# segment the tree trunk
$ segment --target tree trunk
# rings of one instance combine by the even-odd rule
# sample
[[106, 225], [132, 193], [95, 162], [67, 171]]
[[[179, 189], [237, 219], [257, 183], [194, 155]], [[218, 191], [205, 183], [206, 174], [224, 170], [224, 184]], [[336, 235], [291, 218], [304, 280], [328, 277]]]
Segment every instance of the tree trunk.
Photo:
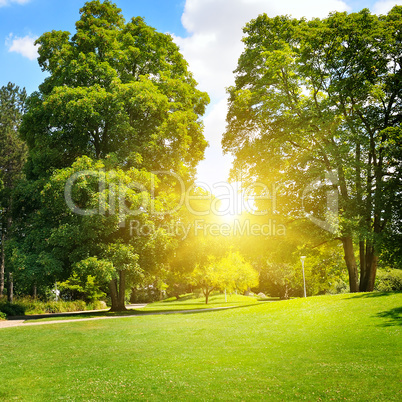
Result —
[[111, 299], [112, 306], [111, 307], [111, 311], [118, 311], [118, 296], [117, 285], [117, 281], [118, 280], [114, 279], [109, 282], [109, 286]]
[[13, 274], [11, 273], [8, 274], [9, 279], [8, 288], [8, 301], [9, 303], [13, 303]]
[[351, 237], [343, 237], [342, 240], [344, 251], [344, 257], [346, 265], [348, 270], [349, 278], [350, 292], [354, 293], [359, 291], [358, 274], [357, 266], [353, 248], [353, 241]]
[[[12, 217], [8, 216], [6, 226], [3, 221], [2, 227], [1, 246], [0, 281], [0, 299], [3, 295], [4, 289], [5, 267], [5, 243], [7, 239], [6, 234], [10, 230], [12, 223]], [[11, 288], [7, 290], [8, 301], [11, 302], [13, 301], [13, 274], [10, 272], [8, 272], [9, 284], [9, 288]]]
[[359, 289], [361, 292], [364, 287], [364, 285], [363, 285], [366, 281], [366, 260], [365, 245], [365, 241], [360, 239], [359, 244], [359, 251], [360, 271], [360, 280]]
[[126, 279], [126, 271], [122, 270], [124, 271], [119, 271], [119, 286], [118, 305], [118, 311], [124, 311], [126, 310], [125, 303], [125, 299]]
[[110, 311], [123, 311], [127, 310], [125, 306], [125, 297], [126, 275], [126, 271], [119, 271], [119, 283], [118, 285], [116, 278], [109, 282], [109, 286], [111, 298], [112, 305]]
[[282, 287], [281, 286], [280, 295], [280, 299], [283, 300], [288, 300], [289, 298], [289, 294], [288, 283], [284, 283], [286, 284]]
[[363, 261], [361, 261], [361, 265], [364, 265], [363, 270], [361, 277], [360, 284], [360, 291], [365, 292], [370, 292], [374, 290], [374, 286], [375, 282], [377, 268], [378, 258], [375, 253], [374, 246], [367, 241], [366, 244], [366, 249], [364, 254]]
[[203, 294], [204, 292], [206, 302], [204, 303], [208, 304], [209, 296], [213, 289], [213, 288], [210, 289], [207, 287], [203, 289]]
[[4, 246], [5, 238], [5, 234], [4, 227], [2, 227], [1, 244], [1, 248], [0, 253], [1, 251], [0, 264], [0, 298], [2, 298], [4, 293], [5, 273], [5, 250]]
[[373, 254], [370, 260], [369, 273], [369, 277], [368, 286], [366, 291], [372, 292], [373, 291], [374, 291], [375, 280], [376, 278], [376, 274], [378, 262], [378, 256], [375, 255], [373, 251]]

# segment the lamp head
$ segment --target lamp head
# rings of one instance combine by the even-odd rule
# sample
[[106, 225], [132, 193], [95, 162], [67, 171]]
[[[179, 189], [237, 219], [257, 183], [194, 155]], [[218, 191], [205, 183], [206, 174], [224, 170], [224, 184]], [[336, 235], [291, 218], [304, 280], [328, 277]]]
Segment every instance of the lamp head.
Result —
[[307, 256], [301, 256], [300, 259], [303, 263], [304, 261], [306, 257]]

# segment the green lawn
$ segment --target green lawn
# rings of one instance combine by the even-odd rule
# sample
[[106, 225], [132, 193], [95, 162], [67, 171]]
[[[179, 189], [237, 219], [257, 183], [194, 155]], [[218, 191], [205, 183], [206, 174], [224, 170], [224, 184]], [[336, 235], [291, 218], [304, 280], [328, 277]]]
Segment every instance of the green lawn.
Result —
[[89, 400], [209, 401], [213, 400], [276, 401], [302, 400], [401, 401], [401, 330], [402, 294], [360, 294], [353, 295], [326, 296], [271, 303], [256, 303], [246, 307], [212, 312], [132, 317], [46, 325], [0, 329], [0, 400]]
[[136, 309], [129, 308], [127, 311], [121, 312], [113, 312], [104, 310], [89, 312], [84, 312], [81, 314], [71, 313], [73, 314], [63, 313], [63, 316], [48, 315], [50, 317], [34, 319], [28, 316], [27, 317], [26, 323], [77, 319], [106, 317], [121, 316], [125, 315], [129, 316], [133, 315], [148, 314], [171, 312], [186, 310], [199, 310], [224, 307], [228, 308], [245, 306], [257, 303], [258, 301], [256, 297], [249, 297], [241, 295], [227, 295], [227, 300], [225, 303], [225, 296], [217, 292], [211, 296], [208, 304], [205, 304], [205, 297], [197, 298], [191, 294], [185, 295], [178, 300], [175, 298], [149, 304], [145, 307]]
[[214, 293], [209, 299], [208, 304], [205, 304], [205, 297], [194, 298], [191, 294], [183, 296], [177, 301], [175, 297], [167, 300], [150, 304], [140, 310], [143, 311], [156, 311], [177, 310], [181, 310], [190, 309], [188, 310], [234, 306], [243, 306], [257, 303], [257, 298], [233, 294], [231, 295], [227, 294], [227, 302], [225, 302], [224, 294]]

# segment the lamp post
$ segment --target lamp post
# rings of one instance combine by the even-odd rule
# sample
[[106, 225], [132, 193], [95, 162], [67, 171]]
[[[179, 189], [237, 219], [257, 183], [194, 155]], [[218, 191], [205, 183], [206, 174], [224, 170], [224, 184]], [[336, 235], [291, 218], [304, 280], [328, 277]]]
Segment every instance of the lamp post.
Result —
[[302, 263], [303, 280], [304, 288], [304, 297], [306, 297], [306, 287], [305, 278], [304, 267], [304, 263], [306, 256], [301, 256], [300, 259]]

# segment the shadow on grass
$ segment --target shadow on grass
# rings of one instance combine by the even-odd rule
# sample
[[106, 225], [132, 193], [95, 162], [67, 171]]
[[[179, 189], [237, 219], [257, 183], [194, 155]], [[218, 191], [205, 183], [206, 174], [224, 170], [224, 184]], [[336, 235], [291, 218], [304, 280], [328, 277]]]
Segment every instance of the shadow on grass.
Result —
[[81, 318], [92, 318], [110, 316], [133, 315], [138, 315], [141, 313], [138, 311], [133, 309], [125, 311], [118, 312], [104, 311], [94, 312], [84, 312], [76, 313], [78, 312], [64, 313], [53, 313], [33, 315], [29, 315], [14, 317], [9, 317], [9, 320], [18, 320], [22, 319], [26, 321], [35, 320], [41, 320], [45, 319], [49, 320], [55, 318], [64, 318], [68, 319]]
[[381, 297], [390, 296], [396, 293], [401, 293], [399, 292], [371, 292], [369, 293], [358, 293], [349, 298], [343, 299], [346, 300], [347, 300], [359, 298], [374, 298]]
[[25, 316], [22, 318], [26, 321], [50, 321], [54, 319], [61, 318], [60, 321], [73, 319], [94, 318], [108, 317], [137, 316], [159, 315], [168, 314], [191, 314], [213, 312], [218, 312], [223, 310], [227, 310], [261, 305], [258, 303], [252, 303], [254, 304], [222, 307], [209, 307], [194, 309], [165, 309], [146, 311], [142, 311], [131, 309], [131, 310], [116, 312], [106, 311], [77, 314], [68, 314], [58, 315], [60, 314], [41, 316]]
[[286, 299], [281, 299], [278, 297], [267, 297], [265, 298], [258, 298], [257, 300], [258, 302], [275, 301], [281, 301]]
[[[243, 305], [246, 303], [239, 301], [232, 301], [228, 300], [228, 302], [224, 303], [220, 301], [216, 301], [216, 302], [212, 301], [207, 304], [203, 303], [199, 303], [199, 302], [195, 303], [187, 302], [189, 303], [183, 302], [176, 302], [178, 303], [171, 302], [171, 304], [166, 303], [163, 307], [165, 308], [169, 308], [170, 306], [174, 307], [187, 306], [192, 306], [195, 308], [202, 308], [200, 309], [209, 308], [214, 308], [215, 306], [220, 307], [225, 307], [221, 305], [223, 304], [232, 305]], [[249, 303], [252, 304], [258, 304], [256, 303]], [[148, 305], [152, 307], [152, 304]], [[248, 305], [250, 304], [245, 304]]]
[[[170, 314], [176, 313], [181, 314], [189, 314], [218, 312], [226, 310], [230, 310], [242, 308], [253, 307], [260, 305], [259, 303], [254, 303], [252, 304], [244, 304], [236, 306], [220, 307], [210, 307], [191, 310], [162, 310], [158, 313], [164, 313], [166, 312]], [[154, 313], [155, 311], [151, 312], [149, 313]], [[145, 315], [145, 312], [141, 313]]]
[[174, 297], [170, 298], [166, 300], [161, 301], [161, 303], [169, 303], [180, 302], [184, 300], [194, 300], [198, 298], [193, 295], [194, 294], [191, 294], [187, 295], [183, 295], [178, 298], [178, 299]]
[[388, 320], [384, 323], [380, 325], [384, 327], [393, 326], [401, 326], [402, 324], [402, 307], [398, 307], [387, 311], [381, 312], [377, 314], [377, 317], [379, 317], [387, 319]]

